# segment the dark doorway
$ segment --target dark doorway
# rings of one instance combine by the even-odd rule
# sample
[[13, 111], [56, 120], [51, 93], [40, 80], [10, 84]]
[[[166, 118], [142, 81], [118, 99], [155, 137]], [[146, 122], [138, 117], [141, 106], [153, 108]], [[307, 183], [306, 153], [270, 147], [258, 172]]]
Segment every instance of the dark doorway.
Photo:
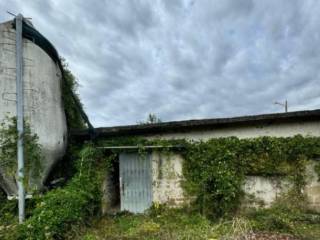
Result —
[[112, 161], [111, 165], [111, 169], [109, 173], [107, 175], [104, 183], [103, 190], [103, 213], [112, 214], [116, 213], [120, 211], [120, 192], [119, 171], [119, 160], [118, 156]]

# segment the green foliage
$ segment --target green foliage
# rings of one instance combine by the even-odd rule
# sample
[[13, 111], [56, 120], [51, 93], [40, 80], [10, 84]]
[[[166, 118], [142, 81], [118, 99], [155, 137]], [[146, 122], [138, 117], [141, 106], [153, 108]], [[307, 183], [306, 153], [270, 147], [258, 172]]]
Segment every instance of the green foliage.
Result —
[[77, 106], [71, 94], [71, 92], [73, 92], [75, 97], [80, 104], [80, 99], [78, 94], [77, 93], [78, 84], [76, 79], [75, 77], [68, 68], [68, 65], [64, 59], [60, 59], [62, 60], [63, 69], [65, 78], [65, 81], [62, 81], [62, 95], [64, 106], [66, 116], [67, 124], [70, 129], [81, 129], [85, 128], [85, 124]]
[[156, 116], [157, 115], [153, 113], [149, 113], [147, 118], [146, 121], [137, 122], [142, 125], [149, 124], [161, 123], [162, 121], [161, 119]]
[[[158, 240], [177, 239], [175, 240], [196, 239], [214, 240], [223, 239], [253, 239], [252, 234], [250, 238], [248, 234], [255, 233], [257, 239], [287, 239], [286, 237], [288, 233], [292, 236], [296, 236], [300, 239], [312, 240], [316, 240], [320, 239], [320, 215], [315, 213], [299, 211], [295, 208], [285, 205], [285, 201], [280, 201], [268, 209], [250, 209], [250, 211], [245, 213], [240, 213], [235, 217], [231, 219], [221, 219], [218, 221], [210, 221], [202, 215], [187, 208], [177, 209], [171, 209], [164, 205], [154, 205], [145, 215], [137, 215], [126, 213], [120, 213], [115, 216], [107, 216], [100, 219], [95, 219], [89, 227], [80, 229], [74, 237], [74, 235], [68, 239], [78, 240], [95, 239], [129, 239], [134, 240], [138, 239], [153, 240]], [[276, 233], [285, 233], [286, 235], [279, 235]]]
[[320, 228], [320, 214], [306, 209], [307, 200], [302, 197], [291, 192], [288, 194], [284, 194], [274, 202], [270, 208], [258, 208], [260, 209], [250, 208], [243, 212], [242, 215], [249, 219], [253, 230], [255, 231], [288, 233], [295, 235], [302, 239], [319, 239], [320, 235], [319, 226]]
[[92, 234], [87, 234], [81, 239], [84, 240], [96, 240], [97, 238]]
[[318, 181], [320, 181], [320, 161], [319, 161], [315, 164], [314, 169], [318, 177]]
[[237, 158], [237, 147], [239, 140], [235, 138], [225, 139], [213, 139], [206, 142], [195, 142], [191, 144], [188, 147], [184, 155], [186, 159], [184, 166], [184, 175], [187, 180], [186, 189], [193, 195], [197, 195], [197, 202], [204, 214], [213, 217], [221, 217], [233, 211], [238, 206], [240, 198], [242, 194], [241, 186], [244, 179], [244, 171], [243, 167]]
[[[312, 218], [306, 215], [301, 210], [304, 204], [302, 190], [306, 183], [305, 169], [308, 160], [313, 159], [319, 156], [320, 143], [319, 138], [297, 136], [286, 138], [263, 137], [254, 139], [240, 139], [233, 137], [190, 142], [183, 140], [148, 140], [140, 138], [115, 138], [98, 142], [96, 146], [115, 146], [132, 145], [139, 146], [139, 153], [142, 154], [147, 150], [142, 146], [149, 145], [163, 146], [162, 152], [167, 154], [178, 149], [185, 159], [183, 169], [185, 179], [184, 186], [187, 192], [197, 200], [192, 205], [203, 214], [215, 220], [221, 217], [228, 217], [237, 212], [243, 195], [242, 187], [246, 175], [275, 176], [288, 179], [293, 183], [293, 187], [288, 198], [299, 205], [290, 207], [290, 211], [285, 208], [288, 204], [279, 204], [267, 212], [260, 211], [253, 212], [247, 216], [256, 230], [264, 230], [296, 233], [292, 230], [295, 226], [292, 222], [303, 221], [317, 221], [318, 217]], [[37, 201], [37, 206], [26, 223], [17, 228], [18, 239], [61, 239], [71, 226], [83, 223], [89, 217], [97, 213], [100, 204], [101, 194], [100, 190], [102, 179], [107, 171], [112, 171], [112, 164], [116, 159], [117, 150], [110, 151], [106, 158], [107, 150], [102, 153], [90, 144], [81, 150], [75, 163], [76, 174], [66, 186], [51, 191]], [[110, 227], [103, 232], [104, 236], [121, 240], [120, 236], [129, 239], [184, 239], [188, 238], [197, 239], [207, 239], [212, 236], [216, 236], [207, 220], [197, 211], [192, 213], [193, 217], [176, 212], [172, 215], [164, 209], [155, 205], [148, 216], [120, 215], [113, 219]], [[192, 221], [195, 227], [202, 227], [201, 234], [198, 238], [199, 231], [192, 227]], [[89, 240], [96, 236], [89, 233], [85, 236]], [[184, 230], [177, 233], [176, 229], [182, 229], [180, 223], [184, 223]], [[257, 219], [263, 219], [264, 224]], [[173, 146], [178, 146], [178, 148], [169, 148]], [[119, 238], [114, 237], [116, 232]], [[164, 226], [167, 231], [162, 231]], [[164, 218], [162, 213], [166, 213]]]
[[187, 147], [184, 153], [184, 175], [186, 179], [185, 187], [190, 194], [197, 197], [197, 203], [205, 215], [213, 218], [229, 215], [237, 210], [241, 199], [243, 195], [242, 187], [246, 175], [275, 176], [282, 176], [288, 178], [293, 184], [293, 190], [296, 195], [302, 195], [302, 190], [306, 183], [305, 169], [307, 161], [320, 155], [320, 139], [315, 137], [303, 137], [299, 135], [292, 137], [285, 138], [265, 137], [261, 137], [253, 139], [240, 139], [233, 137], [214, 139], [204, 142], [202, 141], [190, 143]]
[[[17, 121], [15, 117], [10, 118], [6, 118], [0, 125], [0, 165], [6, 176], [13, 179], [16, 177], [17, 165], [17, 143], [18, 135], [16, 127]], [[24, 145], [25, 167], [25, 177], [24, 181], [28, 190], [34, 190], [27, 187], [37, 187], [35, 186], [29, 186], [29, 179], [36, 180], [40, 178], [42, 167], [43, 156], [41, 152], [41, 146], [38, 142], [38, 136], [32, 133], [29, 125], [27, 121], [25, 121], [24, 126]]]
[[93, 227], [86, 229], [79, 233], [77, 237], [73, 238], [77, 240], [96, 239], [111, 239], [118, 240], [122, 239], [141, 240], [161, 240], [174, 239], [178, 240], [189, 239], [201, 240], [216, 239], [224, 233], [230, 226], [215, 225], [211, 224], [209, 220], [202, 216], [198, 213], [190, 212], [186, 209], [170, 209], [161, 205], [161, 210], [152, 209], [147, 214], [141, 215], [135, 215], [127, 213], [121, 213], [113, 217], [109, 216], [98, 220], [93, 223]]
[[[0, 222], [0, 226], [2, 225], [7, 226], [5, 225], [9, 225], [17, 221], [16, 218], [15, 214], [17, 209], [17, 203], [14, 201], [8, 201], [7, 198], [6, 194], [0, 189], [0, 217], [1, 215]], [[0, 240], [1, 238], [1, 232], [0, 234]]]
[[60, 239], [64, 235], [66, 231], [70, 229], [71, 225], [81, 223], [89, 216], [91, 216], [98, 211], [101, 197], [101, 193], [100, 189], [103, 177], [106, 171], [106, 164], [97, 150], [90, 145], [88, 145], [81, 150], [76, 163], [77, 173], [65, 187], [52, 190], [42, 197], [39, 200], [36, 207], [33, 212], [31, 217], [27, 219], [25, 223], [18, 228], [17, 239], [36, 239], [40, 240], [45, 239]]
[[[304, 137], [297, 135], [298, 136], [284, 138], [268, 137], [262, 137], [250, 139], [240, 139], [233, 137], [211, 139], [207, 141], [195, 141], [189, 142], [183, 139], [167, 140], [149, 140], [134, 137], [130, 138], [116, 138], [100, 141], [99, 145], [106, 146], [139, 146], [139, 153], [142, 154], [146, 151], [142, 146], [149, 145], [163, 146], [162, 153], [170, 154], [171, 151], [179, 150], [178, 153], [183, 155], [184, 159], [183, 171], [185, 179], [183, 185], [186, 190], [192, 197], [196, 196], [195, 206], [204, 214], [211, 218], [216, 218], [230, 216], [238, 210], [241, 201], [244, 194], [242, 188], [246, 176], [251, 175], [286, 178], [293, 184], [292, 192], [297, 195], [302, 195], [302, 190], [306, 183], [306, 173], [305, 169], [308, 160], [317, 158], [320, 154], [320, 138], [316, 137]], [[165, 148], [167, 146], [181, 146], [177, 149]], [[119, 150], [113, 150], [114, 153], [119, 152]], [[320, 167], [317, 168], [320, 176]]]
[[[18, 225], [18, 215], [17, 217], [18, 209], [18, 202], [15, 200], [8, 200], [6, 194], [0, 190], [0, 239], [3, 240], [15, 240], [18, 238], [16, 234], [16, 230]], [[25, 213], [27, 218], [31, 215], [37, 201], [37, 197], [32, 199], [28, 199], [26, 202], [26, 206]]]

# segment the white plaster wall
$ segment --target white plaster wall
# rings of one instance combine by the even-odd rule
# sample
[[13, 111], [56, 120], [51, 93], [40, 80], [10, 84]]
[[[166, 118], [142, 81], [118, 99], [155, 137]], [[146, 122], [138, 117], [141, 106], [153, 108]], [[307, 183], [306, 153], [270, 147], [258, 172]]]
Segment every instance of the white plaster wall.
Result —
[[[65, 115], [62, 103], [61, 90], [61, 74], [59, 68], [43, 50], [29, 40], [23, 39], [23, 69], [25, 112], [26, 119], [30, 122], [32, 131], [38, 135], [40, 144], [42, 145], [45, 158], [42, 180], [46, 178], [52, 166], [65, 153], [67, 131]], [[16, 112], [15, 93], [16, 93], [15, 70], [15, 30], [11, 28], [11, 21], [0, 25], [0, 123], [7, 116], [15, 116]], [[9, 194], [14, 194], [17, 189], [11, 189]]]
[[[320, 122], [312, 121], [307, 121], [303, 122], [270, 124], [266, 124], [257, 126], [246, 126], [230, 127], [215, 129], [210, 129], [195, 131], [191, 131], [184, 133], [167, 133], [148, 136], [146, 138], [151, 139], [155, 139], [159, 138], [168, 139], [209, 140], [207, 139], [215, 138], [235, 136], [239, 138], [254, 138], [263, 136], [284, 137], [290, 137], [299, 134], [305, 136], [320, 136]], [[157, 169], [159, 158], [154, 158], [153, 169], [154, 167], [154, 180], [155, 184], [154, 191], [154, 200], [163, 203], [168, 201], [180, 203], [185, 199], [181, 186], [182, 174], [182, 163], [183, 159], [179, 156], [174, 155], [165, 161], [172, 165], [171, 170], [177, 171], [178, 178], [172, 179], [166, 179], [165, 175], [161, 180], [157, 179]], [[246, 193], [254, 195], [258, 199], [263, 200], [265, 206], [269, 206], [279, 195], [289, 187], [287, 182], [280, 182], [275, 179], [256, 176], [251, 176], [246, 179], [245, 185], [243, 187]], [[308, 168], [308, 183], [305, 190], [309, 200], [309, 206], [317, 210], [320, 210], [320, 183], [311, 165]]]
[[220, 128], [214, 129], [215, 128], [210, 128], [203, 130], [196, 130], [185, 132], [169, 133], [159, 134], [146, 137], [152, 139], [158, 138], [169, 139], [178, 139], [201, 140], [207, 140], [211, 138], [215, 138], [235, 136], [239, 138], [253, 138], [261, 136], [288, 137], [300, 134], [304, 136], [320, 136], [320, 121], [310, 121], [306, 122], [286, 123], [268, 124], [256, 126], [241, 126]]
[[316, 210], [320, 212], [320, 181], [318, 181], [318, 177], [315, 171], [314, 170], [315, 162], [313, 162], [307, 166], [307, 185], [305, 189], [306, 193], [308, 197], [309, 205], [311, 208]]
[[182, 204], [185, 200], [184, 193], [181, 184], [183, 180], [182, 168], [182, 164], [183, 160], [181, 156], [177, 154], [161, 154], [157, 152], [153, 152], [152, 157], [152, 161], [153, 197], [153, 202], [162, 204], [165, 203], [174, 206]]
[[[158, 152], [153, 152], [152, 157], [153, 194], [153, 202], [160, 203], [166, 203], [172, 206], [178, 206], [188, 202], [191, 199], [184, 192], [182, 185], [182, 181], [184, 181], [182, 169], [184, 160], [181, 155], [175, 153], [167, 154], [162, 154]], [[247, 176], [243, 188], [246, 194], [254, 196], [254, 202], [249, 204], [254, 204], [254, 206], [258, 206], [257, 202], [262, 202], [264, 207], [269, 207], [282, 193], [286, 193], [291, 186], [289, 181], [275, 177]], [[315, 162], [313, 161], [307, 165], [307, 185], [304, 191], [307, 195], [309, 203], [309, 207], [320, 212], [320, 183], [314, 169]], [[246, 206], [249, 202], [245, 202]]]
[[281, 194], [281, 193], [285, 192], [289, 189], [289, 185], [291, 185], [286, 181], [282, 180], [282, 181], [278, 178], [274, 178], [258, 176], [247, 176], [243, 188], [246, 194], [250, 195], [254, 197], [254, 202], [261, 201], [265, 207], [269, 207]]
[[[281, 196], [282, 193], [286, 193], [292, 185], [289, 181], [283, 180], [278, 179], [280, 178], [270, 178], [258, 176], [251, 176], [246, 178], [244, 189], [246, 193], [254, 195], [257, 200], [262, 200], [266, 207], [270, 206], [277, 198]], [[306, 172], [307, 178], [307, 184], [304, 190], [306, 194], [308, 201], [308, 207], [317, 211], [320, 211], [320, 182], [318, 181], [318, 177], [314, 169], [315, 161], [310, 161], [307, 166]]]

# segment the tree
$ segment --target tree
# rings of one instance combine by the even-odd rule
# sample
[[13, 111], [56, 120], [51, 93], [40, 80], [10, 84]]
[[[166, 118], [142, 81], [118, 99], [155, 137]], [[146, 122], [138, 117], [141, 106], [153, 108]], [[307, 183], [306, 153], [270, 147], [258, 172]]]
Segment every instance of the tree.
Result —
[[149, 113], [147, 118], [146, 121], [139, 122], [139, 124], [154, 124], [163, 122], [161, 120], [161, 119], [156, 116], [157, 115], [153, 113]]

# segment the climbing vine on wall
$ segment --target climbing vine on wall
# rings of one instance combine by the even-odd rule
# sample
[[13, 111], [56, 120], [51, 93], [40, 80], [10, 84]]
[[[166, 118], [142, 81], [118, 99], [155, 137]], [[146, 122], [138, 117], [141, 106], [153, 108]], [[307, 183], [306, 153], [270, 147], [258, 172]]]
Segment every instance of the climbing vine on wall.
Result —
[[[65, 187], [53, 190], [40, 199], [30, 218], [16, 232], [20, 237], [16, 239], [61, 239], [64, 233], [69, 230], [72, 224], [79, 224], [99, 209], [101, 195], [101, 184], [106, 173], [111, 170], [113, 163], [116, 159], [117, 150], [110, 151], [107, 157], [107, 150], [101, 151], [100, 146], [117, 146], [132, 145], [139, 146], [141, 155], [147, 150], [142, 146], [151, 145], [163, 146], [163, 153], [168, 154], [172, 151], [183, 155], [185, 160], [183, 167], [185, 181], [184, 186], [186, 191], [196, 198], [192, 205], [208, 217], [217, 218], [226, 216], [238, 209], [243, 194], [242, 187], [246, 175], [276, 176], [291, 179], [297, 195], [302, 194], [301, 190], [306, 183], [306, 178], [304, 171], [308, 160], [317, 158], [320, 154], [320, 138], [296, 136], [288, 138], [282, 138], [264, 137], [252, 139], [240, 139], [233, 137], [189, 142], [185, 140], [148, 140], [140, 138], [114, 138], [83, 146], [70, 155], [77, 159], [75, 162], [76, 172], [74, 176]], [[319, 169], [319, 164], [314, 168]], [[173, 150], [171, 146], [177, 146]]]
[[[308, 160], [315, 159], [320, 155], [320, 138], [316, 137], [303, 137], [298, 135], [293, 137], [263, 137], [248, 139], [239, 139], [235, 137], [217, 138], [206, 141], [166, 140], [148, 140], [141, 138], [114, 138], [99, 142], [104, 146], [116, 146], [133, 145], [140, 146], [139, 152], [145, 151], [143, 145], [158, 145], [163, 146], [162, 151], [168, 152], [173, 150], [165, 146], [178, 146], [178, 153], [183, 155], [184, 159], [183, 169], [185, 180], [183, 185], [187, 193], [196, 197], [195, 206], [208, 216], [215, 218], [229, 215], [238, 209], [241, 200], [244, 195], [242, 187], [246, 176], [251, 175], [284, 178], [290, 181], [293, 187], [292, 190], [295, 195], [302, 195], [302, 190], [306, 183], [306, 167]], [[314, 169], [320, 174], [320, 165], [318, 161]]]
[[69, 71], [68, 65], [64, 59], [61, 59], [63, 67], [64, 75], [65, 79], [62, 82], [62, 95], [64, 106], [66, 116], [67, 124], [69, 129], [81, 129], [85, 128], [85, 124], [80, 112], [70, 92], [74, 92], [73, 93], [77, 101], [81, 104], [80, 98], [79, 97], [77, 93], [77, 89], [78, 85], [77, 81], [75, 77], [70, 70]]
[[[2, 172], [13, 179], [15, 178], [17, 169], [17, 140], [18, 136], [16, 128], [16, 118], [14, 117], [11, 118], [7, 117], [4, 121], [0, 123], [0, 165]], [[24, 134], [24, 145], [25, 167], [25, 173], [26, 173], [24, 181], [27, 187], [29, 179], [35, 180], [39, 179], [41, 174], [43, 157], [40, 144], [38, 142], [38, 136], [32, 133], [28, 121], [25, 121]]]
[[190, 143], [186, 149], [184, 167], [184, 175], [187, 181], [186, 188], [189, 192], [196, 195], [198, 204], [206, 214], [215, 217], [224, 216], [235, 211], [239, 206], [240, 200], [243, 195], [242, 186], [247, 175], [274, 176], [285, 178], [291, 181], [295, 195], [301, 195], [303, 188], [306, 184], [306, 165], [309, 160], [314, 159], [320, 155], [320, 138], [314, 137], [304, 137], [297, 135], [298, 136], [284, 138], [266, 137], [262, 137], [251, 139], [239, 139], [234, 137], [214, 139], [204, 142], [203, 141]]

